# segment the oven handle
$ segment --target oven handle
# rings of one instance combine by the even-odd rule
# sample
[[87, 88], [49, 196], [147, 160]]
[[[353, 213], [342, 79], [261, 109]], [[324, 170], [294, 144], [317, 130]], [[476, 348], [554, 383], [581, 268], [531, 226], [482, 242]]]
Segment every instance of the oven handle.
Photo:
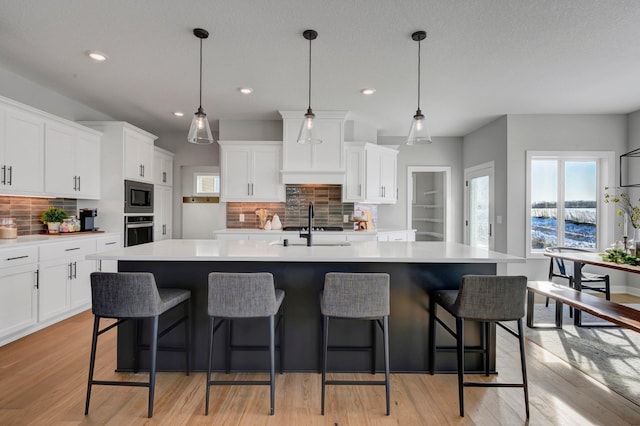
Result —
[[125, 226], [130, 229], [137, 228], [151, 227], [153, 226], [153, 222], [143, 222], [145, 223], [126, 224]]

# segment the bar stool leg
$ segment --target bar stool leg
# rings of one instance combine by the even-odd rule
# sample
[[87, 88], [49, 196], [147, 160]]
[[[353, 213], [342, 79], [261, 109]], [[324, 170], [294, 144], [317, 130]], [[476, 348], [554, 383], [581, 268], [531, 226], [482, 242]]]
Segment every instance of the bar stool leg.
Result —
[[523, 384], [525, 403], [526, 414], [526, 418], [529, 419], [530, 414], [529, 409], [529, 405], [528, 386], [526, 368], [525, 355], [524, 340], [523, 327], [523, 323], [522, 319], [517, 321], [518, 325], [518, 334], [520, 353], [521, 361], [521, 365], [523, 380]]
[[487, 378], [490, 374], [489, 350], [491, 341], [490, 327], [491, 323], [489, 322], [484, 322], [482, 325], [484, 329], [484, 361], [485, 375]]
[[389, 416], [390, 414], [390, 392], [389, 369], [389, 347], [388, 324], [388, 316], [383, 316], [383, 330], [384, 352], [385, 374], [386, 407], [386, 415]]
[[279, 336], [279, 347], [280, 345], [279, 354], [279, 360], [280, 366], [279, 370], [280, 374], [283, 374], [284, 358], [284, 351], [285, 353], [284, 344], [285, 343], [284, 336], [284, 325], [285, 317], [281, 311], [279, 317], [279, 328], [278, 332]]
[[458, 368], [458, 378], [460, 414], [461, 417], [464, 417], [464, 320], [458, 317], [456, 320], [457, 360]]
[[189, 376], [190, 372], [191, 350], [191, 334], [192, 308], [191, 299], [188, 300], [185, 306], [186, 314], [187, 317], [185, 321], [185, 346], [186, 368], [186, 375]]
[[328, 337], [329, 321], [329, 317], [323, 315], [323, 346], [322, 351], [323, 355], [322, 364], [322, 384], [321, 407], [321, 414], [324, 415], [325, 401], [326, 374], [327, 364], [327, 357]]
[[269, 341], [270, 363], [270, 415], [274, 415], [275, 395], [275, 316], [270, 316], [269, 319], [270, 337]]
[[140, 358], [141, 350], [140, 352], [141, 338], [141, 329], [142, 327], [141, 320], [135, 318], [134, 323], [134, 352], [133, 369], [134, 373], [138, 373], [140, 364]]
[[433, 295], [429, 294], [429, 337], [428, 345], [429, 347], [429, 358], [428, 362], [430, 374], [433, 375], [435, 374], [435, 365], [436, 343], [436, 315], [437, 305], [434, 300]]
[[231, 368], [232, 336], [232, 320], [230, 319], [225, 319], [223, 320], [227, 322], [227, 335], [226, 358], [226, 373], [230, 375]]
[[210, 316], [209, 321], [209, 341], [208, 362], [207, 375], [206, 392], [206, 396], [205, 415], [208, 415], [209, 409], [210, 394], [211, 376], [212, 363], [213, 357], [214, 324], [215, 318]]
[[377, 328], [376, 320], [372, 320], [371, 322], [370, 320], [371, 342], [371, 374], [375, 376], [376, 370], [376, 326]]
[[91, 351], [89, 372], [88, 377], [88, 383], [86, 399], [85, 410], [85, 415], [88, 415], [92, 386], [94, 371], [97, 343], [99, 328], [100, 319], [97, 315], [94, 318], [94, 325], [93, 330]]
[[158, 327], [159, 317], [155, 316], [152, 320], [151, 334], [150, 351], [151, 358], [150, 361], [149, 393], [148, 412], [148, 418], [151, 418], [153, 414], [154, 392], [155, 390], [156, 368], [157, 349], [158, 337]]

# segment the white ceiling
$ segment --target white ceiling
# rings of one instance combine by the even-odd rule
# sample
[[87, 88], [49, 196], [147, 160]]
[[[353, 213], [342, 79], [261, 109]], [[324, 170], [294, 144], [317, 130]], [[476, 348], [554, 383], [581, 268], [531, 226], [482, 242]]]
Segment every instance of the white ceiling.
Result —
[[[202, 26], [212, 34], [203, 47], [203, 106], [214, 126], [219, 119], [279, 119], [278, 110], [304, 110], [307, 105], [308, 42], [300, 35], [307, 27], [319, 31], [318, 39], [313, 42], [312, 107], [316, 110], [350, 110], [354, 119], [363, 120], [377, 128], [379, 135], [405, 135], [417, 103], [417, 43], [410, 39], [411, 32], [424, 28], [429, 36], [422, 44], [422, 109], [428, 117], [433, 136], [462, 136], [502, 114], [571, 113], [627, 113], [640, 109], [640, 0], [268, 0], [180, 0], [0, 0], [0, 65], [119, 120], [126, 120], [155, 134], [186, 131], [198, 104], [199, 43], [191, 29]], [[109, 54], [107, 63], [94, 63], [83, 54], [92, 48]], [[255, 89], [253, 96], [242, 96], [237, 89], [244, 85]], [[377, 92], [368, 98], [359, 93], [363, 87], [375, 87]], [[186, 112], [182, 119], [170, 114], [177, 109]]]

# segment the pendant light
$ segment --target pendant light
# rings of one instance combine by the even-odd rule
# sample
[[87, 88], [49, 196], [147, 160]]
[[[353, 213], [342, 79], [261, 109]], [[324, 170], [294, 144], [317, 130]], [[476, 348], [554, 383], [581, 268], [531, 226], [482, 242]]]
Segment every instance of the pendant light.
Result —
[[200, 39], [200, 101], [198, 109], [193, 118], [187, 138], [188, 142], [196, 144], [209, 144], [213, 143], [213, 138], [208, 120], [207, 121], [206, 114], [202, 107], [202, 40], [208, 38], [209, 34], [206, 30], [199, 28], [193, 29], [193, 34]]
[[313, 30], [305, 30], [303, 33], [303, 37], [309, 41], [309, 102], [307, 111], [298, 136], [297, 143], [302, 144], [321, 144], [322, 140], [315, 135], [314, 128], [315, 115], [311, 108], [311, 42], [317, 38], [318, 33]]
[[425, 39], [426, 39], [427, 35], [425, 31], [417, 31], [412, 34], [412, 39], [418, 42], [418, 107], [416, 113], [413, 117], [407, 140], [407, 145], [423, 144], [432, 142], [426, 124], [426, 120], [420, 108], [420, 64], [421, 56], [420, 58], [421, 47], [420, 42]]

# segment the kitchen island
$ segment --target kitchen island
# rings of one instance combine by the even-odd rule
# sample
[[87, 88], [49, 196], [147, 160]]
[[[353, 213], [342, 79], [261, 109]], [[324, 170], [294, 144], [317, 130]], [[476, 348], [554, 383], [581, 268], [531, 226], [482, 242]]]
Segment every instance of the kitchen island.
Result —
[[[277, 288], [285, 290], [284, 311], [285, 315], [284, 370], [289, 371], [318, 371], [321, 357], [319, 296], [326, 272], [385, 272], [391, 275], [390, 314], [390, 367], [393, 372], [427, 372], [428, 366], [429, 291], [458, 288], [461, 276], [467, 274], [495, 274], [498, 263], [523, 262], [521, 258], [455, 243], [433, 242], [356, 242], [349, 245], [332, 245], [328, 242], [315, 246], [284, 246], [279, 243], [247, 240], [165, 240], [92, 255], [90, 259], [117, 260], [119, 271], [153, 271], [159, 287], [187, 288], [192, 291], [194, 317], [193, 355], [195, 370], [206, 370], [208, 331], [207, 302], [207, 276], [209, 272], [272, 272]], [[371, 338], [369, 322], [340, 322], [332, 326], [331, 345], [368, 345]], [[267, 344], [267, 321], [252, 319], [234, 322], [233, 344]], [[329, 369], [343, 371], [369, 371], [369, 353], [333, 352], [329, 358]], [[126, 323], [118, 329], [118, 370], [132, 370], [133, 327]], [[248, 371], [266, 369], [268, 356], [254, 352], [234, 352], [232, 370]], [[165, 352], [158, 354], [158, 370], [177, 371], [184, 369], [183, 358], [179, 353]], [[214, 369], [224, 370], [226, 331], [216, 334]], [[439, 353], [436, 370], [455, 370], [455, 353]], [[480, 343], [479, 327], [471, 322], [465, 335], [467, 344], [475, 345]], [[469, 353], [467, 359], [469, 370], [481, 370], [481, 356]], [[382, 369], [382, 339], [378, 336], [377, 369]], [[448, 337], [438, 332], [437, 341], [441, 344], [452, 344]], [[180, 331], [164, 338], [181, 344]], [[491, 369], [495, 364], [495, 353], [491, 351]]]

